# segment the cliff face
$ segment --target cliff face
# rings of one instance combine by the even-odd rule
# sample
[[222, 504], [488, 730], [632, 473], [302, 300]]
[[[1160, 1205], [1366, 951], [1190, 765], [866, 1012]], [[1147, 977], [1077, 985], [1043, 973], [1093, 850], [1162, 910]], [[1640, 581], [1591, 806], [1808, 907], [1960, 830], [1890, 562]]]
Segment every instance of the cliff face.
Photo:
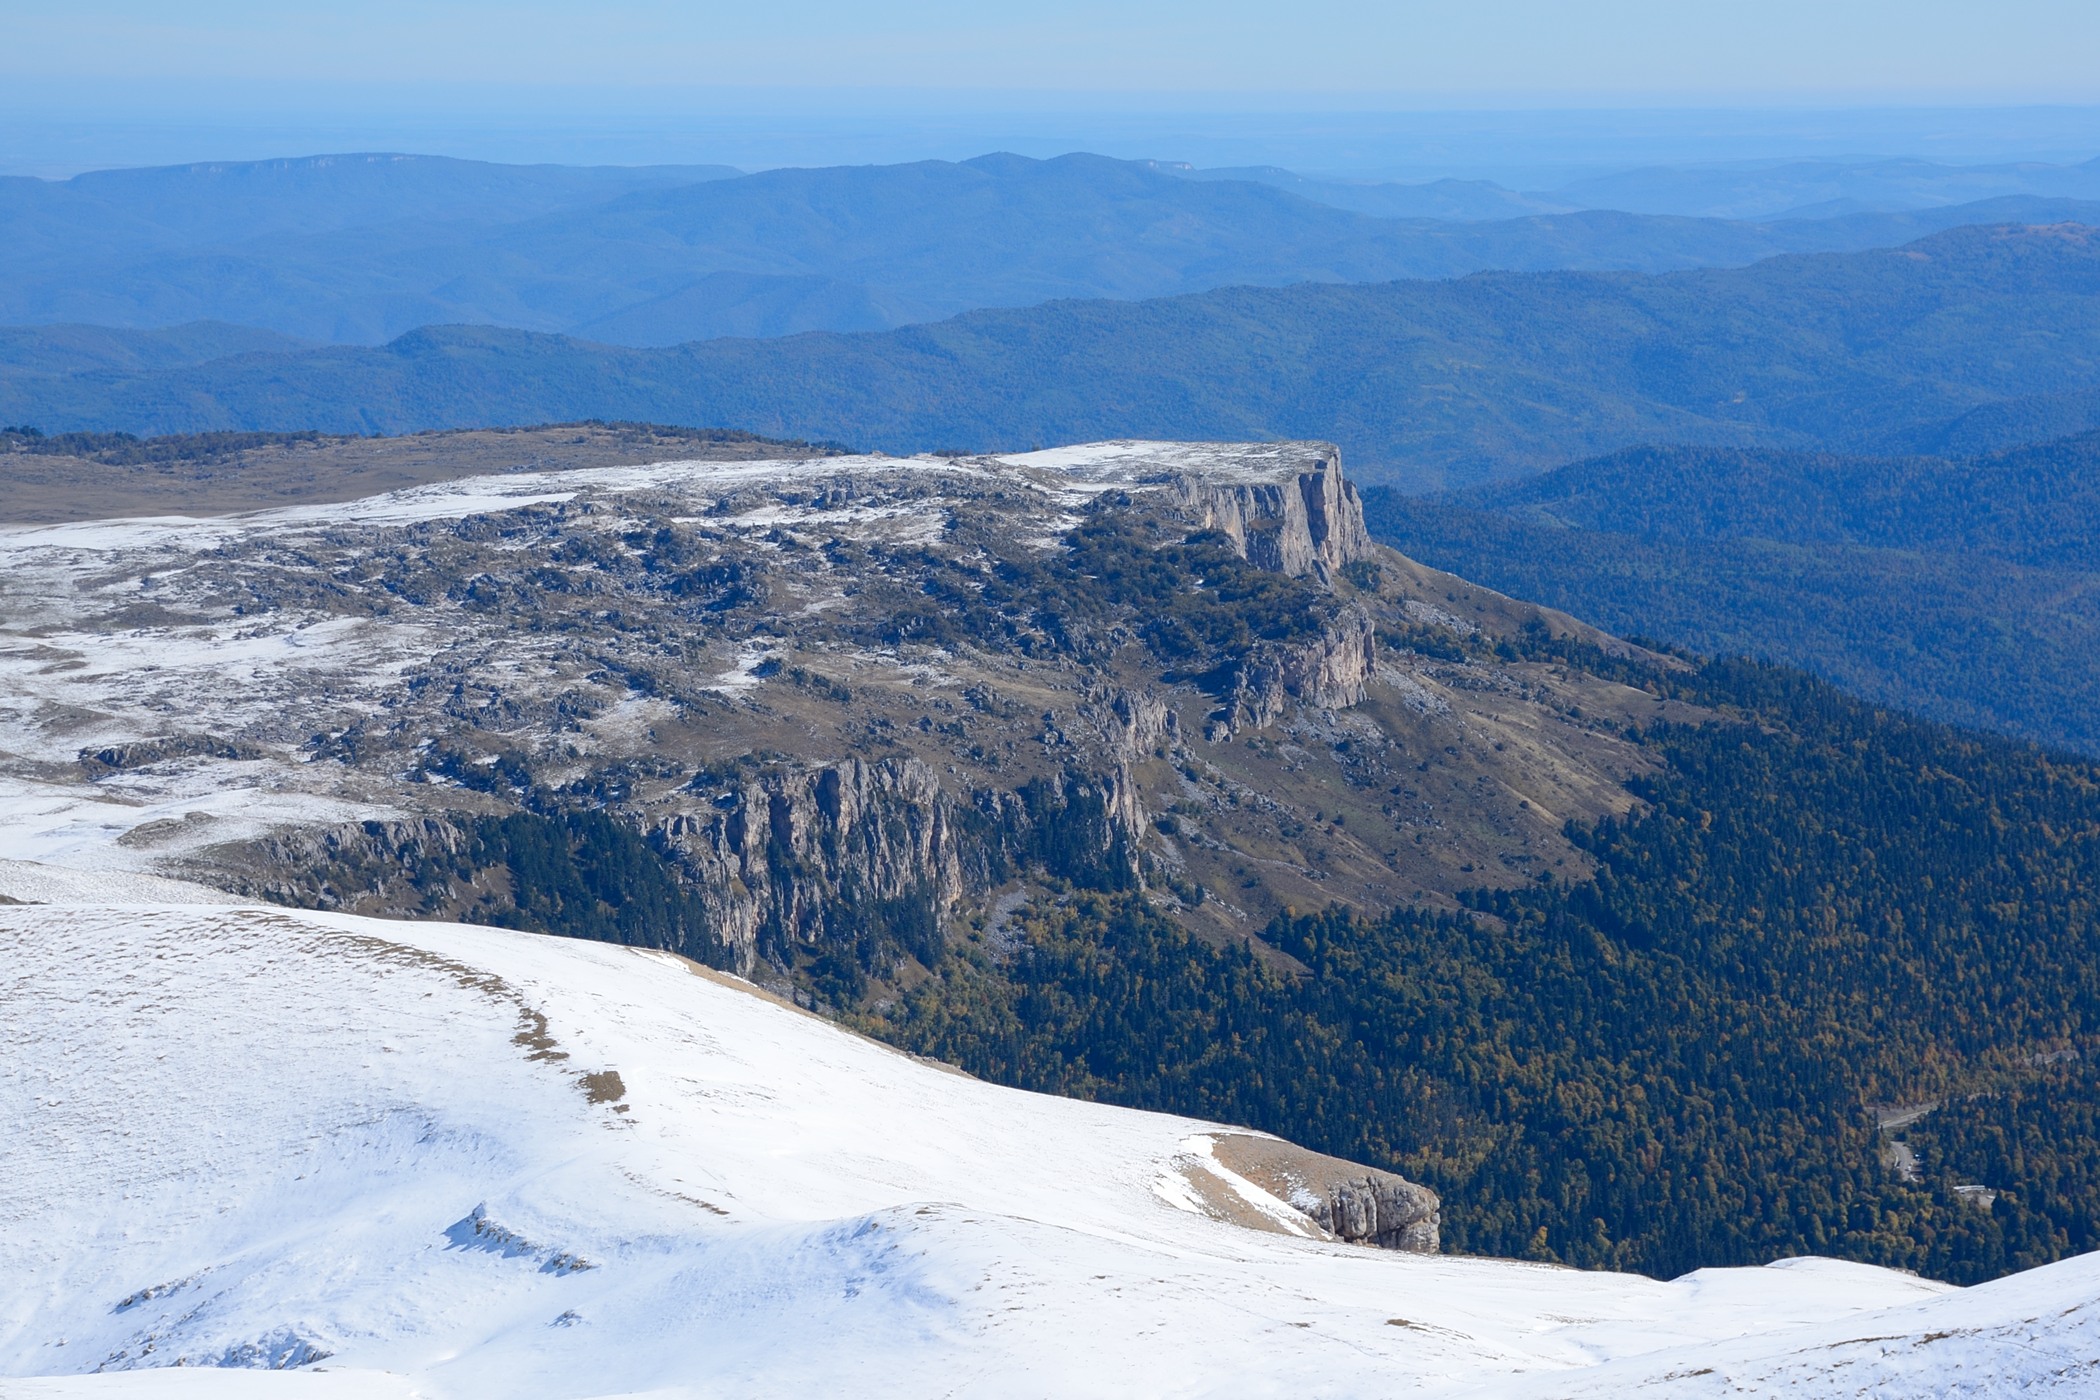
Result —
[[[895, 995], [1022, 894], [1056, 897], [1067, 887], [1140, 892], [1211, 938], [1255, 938], [1278, 911], [1344, 901], [1365, 909], [1580, 864], [1563, 833], [1566, 818], [1621, 810], [1616, 777], [1639, 756], [1588, 716], [1615, 714], [1616, 693], [1565, 675], [1507, 675], [1471, 638], [1538, 619], [1371, 545], [1336, 451], [1321, 443], [1115, 443], [998, 458], [677, 462], [595, 471], [489, 477], [307, 512], [95, 534], [103, 543], [16, 549], [0, 613], [35, 644], [1, 701], [34, 782], [62, 773], [104, 813], [154, 803], [154, 817], [114, 828], [129, 860], [288, 902], [384, 914], [481, 919], [662, 944], [774, 982], [823, 977], [819, 1000]], [[101, 659], [149, 647], [162, 660], [149, 695]], [[1217, 550], [1182, 547], [1205, 531], [1235, 542], [1246, 563], [1219, 570]], [[1440, 661], [1378, 643], [1436, 631]], [[99, 650], [53, 640], [99, 630], [116, 644]]]
[[1334, 622], [1322, 628], [1319, 637], [1300, 643], [1263, 645], [1253, 650], [1239, 668], [1231, 701], [1210, 727], [1211, 742], [1224, 742], [1239, 730], [1268, 728], [1285, 715], [1292, 700], [1319, 710], [1341, 710], [1362, 703], [1377, 664], [1375, 624], [1361, 608], [1345, 608]]
[[1298, 469], [1272, 473], [1269, 480], [1224, 480], [1195, 476], [1177, 477], [1171, 490], [1181, 510], [1201, 528], [1219, 531], [1235, 541], [1246, 558], [1260, 567], [1296, 577], [1319, 571], [1334, 571], [1353, 559], [1368, 557], [1373, 550], [1355, 485], [1343, 478], [1338, 448], [1321, 444]]
[[1353, 1171], [1330, 1178], [1316, 1194], [1307, 1213], [1340, 1238], [1381, 1248], [1433, 1254], [1440, 1251], [1440, 1201], [1434, 1192], [1395, 1174], [1357, 1166]]
[[1338, 1239], [1380, 1248], [1432, 1254], [1440, 1251], [1441, 1201], [1433, 1190], [1393, 1173], [1311, 1151], [1286, 1141], [1247, 1134], [1216, 1134], [1210, 1139], [1211, 1154], [1221, 1165], [1297, 1209]]
[[283, 828], [218, 852], [213, 882], [242, 894], [296, 906], [400, 917], [455, 914], [468, 906], [474, 843], [470, 820], [455, 816], [426, 816]]
[[[915, 759], [780, 768], [662, 820], [654, 835], [700, 892], [735, 969], [746, 975], [823, 954], [833, 945], [882, 943], [891, 957], [908, 956], [931, 966], [944, 948], [948, 923], [960, 907], [1025, 870], [1044, 871], [1097, 888], [1135, 887], [1140, 881], [1138, 855], [1147, 813], [1128, 764], [1112, 749], [1098, 772], [1080, 766], [1012, 788], [943, 786], [929, 766]], [[1118, 694], [1104, 709], [1135, 723], [1117, 731], [1123, 744], [1157, 714], [1156, 706]]]
[[809, 768], [783, 767], [711, 794], [706, 806], [671, 814], [655, 829], [663, 847], [674, 854], [710, 911], [717, 935], [731, 952], [733, 967], [748, 975], [764, 956], [788, 963], [799, 947], [852, 936], [851, 922], [877, 916], [912, 954], [928, 961], [939, 953], [942, 918], [966, 890], [954, 826], [953, 803], [926, 764], [910, 757], [871, 762], [856, 758]]

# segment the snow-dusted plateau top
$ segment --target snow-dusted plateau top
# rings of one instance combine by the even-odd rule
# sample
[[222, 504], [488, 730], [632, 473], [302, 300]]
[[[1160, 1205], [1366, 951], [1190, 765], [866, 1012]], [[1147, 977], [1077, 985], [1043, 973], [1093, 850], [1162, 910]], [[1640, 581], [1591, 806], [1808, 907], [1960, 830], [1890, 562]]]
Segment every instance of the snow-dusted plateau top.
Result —
[[[163, 545], [204, 549], [241, 536], [353, 526], [406, 525], [575, 500], [586, 495], [671, 491], [718, 500], [748, 486], [792, 487], [799, 483], [872, 476], [919, 478], [937, 489], [943, 480], [1024, 483], [1055, 499], [1083, 499], [1104, 490], [1156, 485], [1173, 476], [1236, 485], [1285, 483], [1333, 458], [1333, 449], [1320, 443], [1192, 443], [1132, 441], [1094, 443], [999, 456], [898, 458], [882, 455], [746, 460], [671, 460], [628, 466], [516, 472], [454, 479], [339, 503], [295, 506], [216, 517], [162, 517], [0, 527], [0, 559], [33, 559], [49, 551], [119, 552]], [[840, 517], [813, 503], [767, 523], [802, 520], [826, 523]]]
[[[0, 854], [64, 863], [156, 869], [193, 851], [284, 829], [403, 815], [428, 795], [395, 779], [456, 730], [595, 756], [629, 752], [666, 707], [659, 672], [689, 696], [743, 696], [793, 651], [842, 676], [876, 670], [906, 685], [914, 679], [893, 651], [837, 644], [838, 621], [867, 614], [866, 586], [887, 560], [935, 545], [977, 560], [1054, 548], [1088, 503], [1110, 491], [1213, 494], [1195, 507], [1227, 531], [1270, 516], [1264, 540], [1301, 538], [1297, 568], [1334, 549], [1312, 481], [1354, 504], [1328, 445], [1113, 442], [1002, 457], [846, 457], [737, 461], [692, 460], [459, 478], [343, 502], [229, 514], [0, 527]], [[675, 642], [638, 634], [624, 619], [664, 607], [670, 592], [683, 609]], [[351, 735], [368, 760], [357, 773], [309, 762], [318, 748]], [[447, 695], [461, 687], [514, 717], [505, 728]], [[123, 753], [121, 762], [82, 782], [82, 755]]]
[[[0, 1117], [8, 1130], [0, 1219], [0, 1396], [851, 1396], [1950, 1395], [2093, 1392], [2100, 1261], [2080, 1259], [1965, 1291], [1863, 1266], [1808, 1260], [1658, 1281], [1517, 1263], [1392, 1253], [1234, 1223], [1233, 1200], [1290, 1213], [1210, 1157], [1216, 1125], [1004, 1090], [909, 1058], [666, 955], [502, 931], [231, 906], [95, 902], [167, 897], [154, 888], [16, 865], [0, 868], [0, 892], [53, 902], [0, 909]], [[238, 1376], [198, 1368], [299, 1368], [290, 1374]]]

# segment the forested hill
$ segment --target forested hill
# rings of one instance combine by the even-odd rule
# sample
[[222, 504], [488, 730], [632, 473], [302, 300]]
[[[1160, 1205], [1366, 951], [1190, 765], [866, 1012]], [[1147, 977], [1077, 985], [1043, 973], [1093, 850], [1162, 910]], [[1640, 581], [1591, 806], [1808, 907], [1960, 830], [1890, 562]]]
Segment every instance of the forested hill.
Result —
[[[2100, 769], [1876, 710], [1802, 676], [1738, 662], [1675, 673], [1563, 650], [1563, 664], [1608, 664], [1626, 682], [1719, 709], [1717, 721], [1647, 728], [1661, 770], [1632, 784], [1644, 805], [1626, 819], [1570, 828], [1599, 864], [1595, 879], [1476, 894], [1469, 913], [1304, 911], [1279, 917], [1263, 937], [1295, 960], [1287, 965], [1192, 938], [1138, 896], [1081, 889], [1031, 907], [1017, 949], [961, 946], [930, 982], [868, 1023], [903, 1044], [1008, 1083], [1251, 1124], [1341, 1155], [1398, 1168], [1441, 1191], [1448, 1248], [1661, 1274], [1811, 1253], [1886, 1263], [1965, 1283], [2100, 1246], [2100, 1080], [2090, 1065], [2100, 1033]], [[1936, 1110], [1884, 1132], [1880, 1111], [1902, 1104]]]
[[1366, 500], [1372, 530], [1405, 551], [1509, 593], [1557, 606], [1618, 632], [1656, 637], [1707, 651], [1755, 654], [1807, 667], [1859, 693], [1944, 719], [2100, 753], [2100, 681], [2091, 660], [2100, 650], [2100, 433], [1973, 458], [1870, 458], [1764, 451], [1648, 447], [1576, 464], [1525, 482], [1411, 499], [1375, 490]]
[[1864, 457], [1770, 451], [1645, 447], [1565, 467], [1517, 484], [1477, 488], [1441, 499], [1450, 505], [1523, 514], [1545, 523], [1648, 537], [1757, 538], [1806, 545], [1832, 544], [1982, 554], [2021, 564], [2100, 567], [2100, 432], [1970, 458]]
[[[2004, 430], [2100, 410], [2100, 233], [2086, 226], [1960, 228], [1891, 251], [1779, 257], [1746, 268], [1665, 274], [1489, 273], [1450, 281], [1228, 289], [1150, 302], [1066, 301], [878, 333], [703, 342], [660, 350], [621, 349], [555, 337], [467, 327], [419, 331], [383, 347], [261, 352], [171, 368], [48, 372], [20, 352], [0, 383], [0, 420], [59, 430], [311, 429], [364, 432], [596, 418], [734, 425], [771, 436], [837, 441], [888, 451], [1013, 448], [1124, 436], [1193, 439], [1323, 438], [1340, 442], [1358, 475], [1414, 488], [1516, 476], [1649, 441], [1854, 451], [1908, 450], [1994, 409]], [[2006, 406], [2049, 403], [2039, 416]]]

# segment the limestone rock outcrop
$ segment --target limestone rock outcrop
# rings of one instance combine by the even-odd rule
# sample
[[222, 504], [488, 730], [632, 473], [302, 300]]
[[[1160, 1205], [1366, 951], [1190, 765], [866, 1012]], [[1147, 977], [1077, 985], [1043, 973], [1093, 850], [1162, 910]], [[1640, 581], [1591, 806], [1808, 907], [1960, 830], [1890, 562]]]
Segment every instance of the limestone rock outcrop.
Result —
[[[808, 767], [782, 766], [719, 788], [658, 824], [655, 840], [676, 859], [709, 912], [713, 932], [728, 949], [732, 968], [748, 976], [762, 963], [791, 964], [797, 951], [878, 938], [929, 965], [939, 958], [947, 918], [960, 900], [997, 885], [1019, 867], [1037, 867], [1102, 888], [1128, 887], [1138, 881], [1137, 853], [1147, 818], [1126, 757], [1093, 770], [1077, 767], [1009, 789], [978, 788], [949, 793], [927, 765], [916, 759], [848, 760]], [[1166, 732], [1164, 705], [1135, 694], [1117, 694], [1104, 706], [1125, 748]]]
[[1373, 550], [1356, 487], [1343, 478], [1339, 450], [1318, 444], [1316, 454], [1294, 472], [1284, 471], [1272, 480], [1222, 480], [1213, 476], [1179, 476], [1170, 487], [1179, 510], [1202, 528], [1217, 530], [1235, 541], [1250, 563], [1292, 576], [1337, 570], [1352, 559], [1368, 556]]
[[763, 955], [785, 960], [795, 945], [837, 935], [836, 920], [881, 908], [907, 947], [928, 961], [938, 953], [941, 919], [966, 887], [950, 802], [930, 767], [913, 758], [867, 761], [857, 757], [808, 768], [780, 767], [702, 795], [703, 803], [667, 818], [658, 829], [660, 841], [680, 860], [714, 919], [716, 935], [729, 947], [737, 970], [748, 974]]
[[1221, 1134], [1212, 1139], [1212, 1153], [1220, 1164], [1303, 1213], [1339, 1239], [1381, 1248], [1434, 1254], [1440, 1250], [1440, 1200], [1434, 1191], [1397, 1174], [1309, 1151], [1286, 1141], [1247, 1134]]
[[1354, 607], [1346, 609], [1315, 638], [1305, 642], [1257, 647], [1240, 668], [1231, 701], [1211, 726], [1208, 737], [1217, 742], [1244, 728], [1261, 729], [1279, 720], [1292, 700], [1321, 709], [1345, 709], [1361, 702], [1376, 668], [1376, 629], [1368, 614]]
[[428, 897], [431, 873], [442, 872], [438, 878], [462, 868], [469, 858], [473, 840], [463, 819], [447, 816], [422, 816], [277, 829], [220, 851], [208, 869], [213, 882], [242, 894], [296, 906], [404, 917], [426, 916], [435, 905]]

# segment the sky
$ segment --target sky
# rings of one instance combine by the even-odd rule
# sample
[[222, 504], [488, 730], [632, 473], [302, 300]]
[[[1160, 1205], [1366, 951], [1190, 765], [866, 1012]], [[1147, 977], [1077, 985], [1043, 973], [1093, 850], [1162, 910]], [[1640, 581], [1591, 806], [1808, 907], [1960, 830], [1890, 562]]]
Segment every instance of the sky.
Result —
[[2087, 0], [1301, 0], [1125, 0], [1121, 3], [957, 0], [773, 0], [769, 3], [548, 3], [544, 0], [374, 0], [289, 4], [279, 0], [42, 0], [6, 0], [4, 62], [8, 76], [254, 80], [914, 89], [1003, 93], [1346, 95], [1409, 104], [1459, 101], [1510, 104], [1752, 101], [2053, 102], [2100, 100], [2100, 7]]
[[[774, 157], [945, 154], [991, 139], [1213, 143], [1216, 157], [1260, 152], [1265, 131], [1366, 130], [1369, 115], [1400, 131], [1357, 163], [1443, 168], [1418, 131], [1425, 113], [1700, 110], [1761, 114], [1745, 131], [1803, 112], [2049, 110], [2100, 106], [2100, 3], [2090, 0], [1448, 0], [1125, 0], [1121, 2], [781, 0], [675, 4], [660, 0], [452, 0], [268, 3], [252, 0], [0, 0], [0, 170], [53, 169], [137, 151], [150, 159], [290, 153], [324, 137], [358, 149], [392, 136], [494, 158], [716, 159], [747, 165]], [[2017, 154], [2080, 144], [2056, 116], [1999, 143]], [[1824, 121], [1825, 139], [1929, 142], [1934, 136]], [[1638, 118], [1617, 119], [1615, 140], [1638, 134]], [[1556, 123], [1536, 120], [1534, 138], [1549, 139]]]

